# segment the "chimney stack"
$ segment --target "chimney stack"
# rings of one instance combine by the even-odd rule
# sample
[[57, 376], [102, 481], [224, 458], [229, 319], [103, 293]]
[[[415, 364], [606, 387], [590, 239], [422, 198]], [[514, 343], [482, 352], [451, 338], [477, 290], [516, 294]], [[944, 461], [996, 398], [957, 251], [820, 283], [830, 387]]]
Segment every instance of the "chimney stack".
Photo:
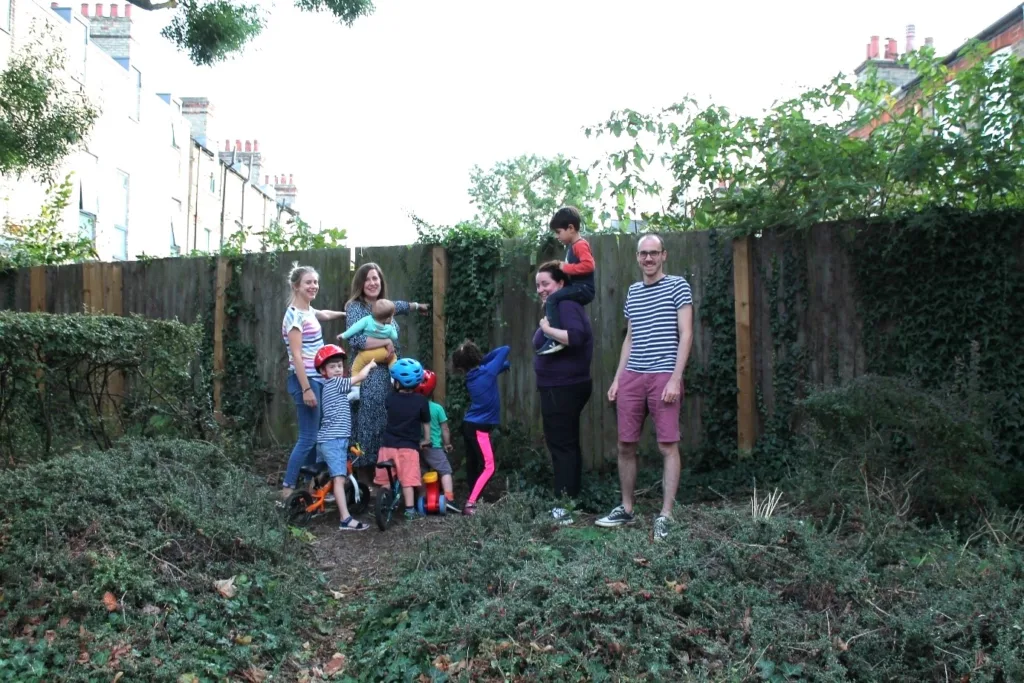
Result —
[[871, 36], [867, 51], [867, 59], [874, 60], [879, 58], [879, 36]]
[[98, 2], [95, 6], [95, 16], [98, 17], [102, 17], [103, 15], [103, 4]]
[[887, 42], [886, 47], [884, 58], [886, 60], [896, 60], [898, 56], [897, 47], [897, 43], [896, 39], [892, 38], [887, 38]]
[[914, 51], [914, 41], [916, 34], [916, 28], [914, 24], [910, 24], [906, 26], [906, 48], [905, 52], [909, 53]]
[[81, 6], [81, 12], [82, 16], [88, 17], [89, 15], [89, 4], [87, 3], [82, 3]]
[[124, 17], [127, 18], [131, 18], [131, 9], [132, 5], [127, 3], [124, 7]]
[[118, 16], [118, 5], [116, 4], [111, 4], [110, 9], [110, 15], [108, 15], [112, 18], [117, 18]]

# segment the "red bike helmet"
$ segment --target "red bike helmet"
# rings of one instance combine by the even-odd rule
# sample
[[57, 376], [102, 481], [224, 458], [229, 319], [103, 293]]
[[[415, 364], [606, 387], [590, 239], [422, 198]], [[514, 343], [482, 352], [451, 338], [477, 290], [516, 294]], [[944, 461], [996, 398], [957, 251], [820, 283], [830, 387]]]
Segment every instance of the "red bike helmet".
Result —
[[314, 359], [314, 368], [322, 374], [321, 369], [328, 361], [338, 358], [345, 359], [347, 355], [343, 348], [333, 344], [327, 344], [319, 349]]
[[424, 396], [429, 397], [435, 389], [437, 381], [436, 375], [433, 371], [424, 369], [422, 382], [415, 388], [415, 392]]

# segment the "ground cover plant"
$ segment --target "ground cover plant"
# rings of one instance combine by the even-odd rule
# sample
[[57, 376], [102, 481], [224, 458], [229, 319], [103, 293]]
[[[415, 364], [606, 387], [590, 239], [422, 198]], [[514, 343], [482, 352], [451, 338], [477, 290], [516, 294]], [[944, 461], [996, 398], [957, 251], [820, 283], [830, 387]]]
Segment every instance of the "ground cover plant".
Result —
[[275, 672], [282, 679], [293, 680], [298, 663], [318, 656], [319, 642], [334, 629], [330, 621], [335, 603], [303, 551], [304, 545], [282, 522], [269, 501], [262, 481], [229, 462], [216, 446], [198, 442], [150, 440], [124, 442], [107, 451], [72, 454], [0, 474], [5, 505], [0, 510], [0, 680], [41, 681], [178, 680], [188, 682], [234, 680], [262, 681]]

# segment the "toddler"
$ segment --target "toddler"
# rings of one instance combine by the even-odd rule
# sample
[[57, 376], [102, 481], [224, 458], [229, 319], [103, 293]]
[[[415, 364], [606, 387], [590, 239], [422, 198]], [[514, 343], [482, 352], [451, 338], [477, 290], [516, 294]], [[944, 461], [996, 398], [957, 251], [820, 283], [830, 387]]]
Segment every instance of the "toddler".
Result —
[[434, 372], [425, 369], [423, 382], [416, 388], [416, 392], [427, 397], [430, 416], [430, 443], [421, 451], [421, 467], [435, 470], [440, 476], [446, 502], [446, 509], [456, 513], [460, 511], [454, 503], [452, 468], [446, 454], [452, 452], [453, 448], [446, 413], [443, 407], [431, 399], [436, 385], [436, 376]]
[[370, 338], [387, 340], [391, 342], [386, 346], [360, 351], [355, 357], [352, 368], [353, 373], [359, 372], [365, 364], [372, 360], [381, 364], [387, 363], [391, 367], [395, 363], [394, 344], [398, 338], [396, 326], [392, 323], [395, 312], [395, 306], [392, 301], [385, 299], [379, 299], [373, 305], [371, 314], [360, 319], [340, 335], [343, 340], [347, 340], [356, 335], [363, 334]]

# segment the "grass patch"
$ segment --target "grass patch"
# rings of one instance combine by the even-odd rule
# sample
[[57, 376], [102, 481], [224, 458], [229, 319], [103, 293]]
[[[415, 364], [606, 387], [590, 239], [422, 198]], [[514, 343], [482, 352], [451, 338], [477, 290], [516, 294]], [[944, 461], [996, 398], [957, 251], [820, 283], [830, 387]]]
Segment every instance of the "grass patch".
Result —
[[57, 457], [45, 463], [0, 474], [5, 506], [0, 511], [0, 680], [110, 681], [122, 671], [127, 680], [215, 681], [236, 678], [260, 681], [268, 672], [289, 672], [301, 656], [314, 657], [317, 648], [303, 649], [304, 641], [316, 644], [331, 632], [332, 599], [310, 566], [301, 541], [293, 537], [268, 503], [266, 486], [227, 460], [212, 444], [182, 441], [138, 441], [122, 443], [110, 451]]
[[[458, 540], [426, 543], [400, 569], [397, 584], [351, 609], [359, 628], [348, 650], [352, 680], [414, 680], [424, 675], [435, 681], [717, 680], [820, 681], [946, 680], [1003, 681], [1024, 680], [1024, 561], [1017, 538], [975, 537], [966, 545], [941, 527], [920, 529], [906, 523], [879, 536], [835, 518], [819, 522], [779, 508], [769, 519], [754, 519], [748, 505], [696, 506], [679, 509], [671, 541], [654, 545], [650, 535], [651, 508], [643, 525], [608, 532], [587, 526], [556, 528], [546, 518], [546, 501], [515, 493], [460, 527]], [[1013, 531], [1008, 517], [1001, 528]]]

